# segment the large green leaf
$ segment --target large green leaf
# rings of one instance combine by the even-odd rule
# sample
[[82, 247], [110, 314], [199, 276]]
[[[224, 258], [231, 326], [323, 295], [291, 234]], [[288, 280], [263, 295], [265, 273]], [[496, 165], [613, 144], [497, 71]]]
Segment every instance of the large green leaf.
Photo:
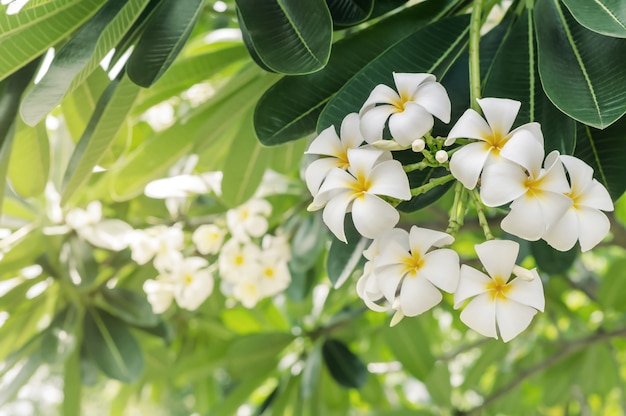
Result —
[[128, 77], [124, 76], [110, 84], [99, 99], [94, 112], [84, 132], [73, 153], [66, 170], [63, 182], [62, 204], [68, 201], [75, 191], [89, 179], [94, 168], [112, 143], [123, 125], [139, 93], [139, 87], [130, 81]]
[[544, 240], [539, 240], [530, 243], [531, 251], [539, 269], [550, 274], [563, 274], [572, 266], [579, 253], [579, 247], [576, 246], [565, 252], [559, 251], [551, 247]]
[[594, 128], [578, 124], [577, 141], [575, 156], [580, 158], [594, 168], [594, 177], [606, 186], [613, 200], [617, 200], [626, 190], [626, 167], [622, 155], [626, 153], [626, 118], [622, 118], [618, 122], [603, 130], [594, 129]]
[[24, 98], [21, 107], [21, 113], [25, 121], [30, 125], [35, 125], [59, 103], [64, 96], [83, 82], [98, 66], [106, 54], [110, 52], [130, 28], [141, 13], [149, 0], [109, 0], [89, 21], [85, 23], [57, 53], [48, 70], [40, 82], [33, 87]]
[[521, 107], [515, 122], [516, 126], [531, 122], [540, 122], [544, 136], [546, 152], [557, 149], [562, 153], [571, 154], [574, 148], [575, 140], [575, 122], [560, 111], [549, 101], [541, 86], [537, 66], [537, 50], [532, 21], [533, 17], [532, 11], [528, 9], [513, 26], [501, 43], [484, 80], [484, 97], [504, 97], [520, 101]]
[[145, 295], [134, 291], [117, 287], [112, 289], [106, 288], [102, 289], [99, 293], [102, 301], [99, 302], [99, 306], [128, 324], [140, 327], [153, 327], [159, 324], [160, 320], [158, 316], [153, 313], [152, 308]]
[[366, 365], [342, 342], [336, 339], [326, 339], [322, 346], [322, 355], [327, 368], [332, 376], [340, 385], [350, 388], [359, 388], [363, 386], [367, 380], [368, 372]]
[[562, 0], [577, 21], [582, 25], [593, 31], [597, 32], [604, 35], [623, 38], [626, 38], [626, 3], [620, 0]]
[[78, 337], [76, 333], [79, 321], [79, 313], [77, 308], [72, 305], [68, 305], [57, 314], [43, 334], [41, 342], [41, 347], [40, 352], [42, 360], [48, 363], [59, 363], [65, 361], [77, 348]]
[[618, 39], [600, 35], [581, 26], [557, 0], [538, 0], [534, 12], [538, 46], [539, 72], [545, 93], [559, 109], [574, 119], [597, 128], [604, 128], [612, 124], [626, 112], [626, 68], [623, 64], [623, 56], [626, 56], [626, 39]]
[[352, 25], [360, 23], [369, 18], [373, 10], [374, 4], [374, 0], [326, 0], [327, 5], [331, 14], [334, 24], [339, 25]]
[[79, 2], [73, 1], [63, 1], [47, 4], [40, 7], [31, 9], [23, 14], [19, 13], [15, 15], [0, 17], [0, 33], [11, 30], [7, 35], [0, 37], [0, 80], [27, 64], [64, 38], [91, 17], [106, 0], [84, 0]]
[[89, 309], [85, 315], [84, 328], [84, 345], [89, 355], [103, 372], [110, 377], [125, 382], [133, 382], [141, 375], [144, 365], [142, 350], [134, 337], [124, 323], [106, 312], [96, 309]]
[[332, 38], [332, 19], [324, 0], [312, 0], [304, 2], [297, 0], [273, 0], [261, 2], [254, 0], [236, 0], [240, 16], [243, 22], [255, 50], [264, 64], [275, 71], [287, 74], [301, 74], [314, 72], [324, 67], [328, 61], [330, 54]]
[[623, 302], [623, 294], [626, 289], [626, 258], [619, 258], [610, 263], [608, 270], [603, 274], [598, 293], [598, 301], [602, 307], [608, 310], [613, 309], [622, 312], [626, 312], [626, 302]]
[[255, 127], [260, 140], [266, 145], [274, 145], [298, 139], [314, 132], [318, 118], [323, 108], [337, 91], [355, 74], [372, 59], [380, 54], [387, 48], [443, 14], [448, 10], [450, 2], [443, 2], [439, 0], [431, 0], [411, 7], [351, 36], [345, 38], [333, 45], [333, 51], [327, 66], [322, 70], [312, 74], [294, 77], [286, 77], [280, 80], [265, 93], [258, 102], [255, 111]]
[[157, 7], [147, 24], [143, 34], [127, 63], [128, 74], [132, 81], [143, 87], [148, 87], [158, 80], [170, 66], [186, 42], [203, 7], [204, 0], [188, 0], [184, 1], [174, 0], [163, 0]]
[[402, 363], [404, 369], [410, 374], [420, 380], [424, 380], [430, 373], [434, 365], [435, 361], [430, 348], [428, 333], [420, 321], [421, 317], [415, 317], [417, 318], [405, 319], [392, 328], [385, 329], [384, 336], [388, 344], [396, 359]]
[[429, 73], [433, 74], [440, 78], [444, 76], [450, 66], [458, 57], [467, 44], [469, 32], [469, 16], [464, 15], [441, 20], [425, 27], [394, 45], [367, 65], [360, 71], [335, 95], [321, 113], [316, 130], [321, 131], [331, 125], [339, 126], [342, 120], [348, 113], [358, 111], [376, 85], [385, 84], [393, 87], [393, 72], [406, 72]]
[[21, 120], [17, 119], [17, 124], [14, 141], [8, 168], [8, 177], [11, 183], [12, 188], [22, 197], [35, 197], [41, 194], [44, 190], [48, 179], [50, 163], [50, 147], [46, 127], [44, 122], [40, 123], [34, 127], [30, 127], [24, 124]]
[[293, 341], [294, 337], [292, 334], [279, 332], [265, 332], [241, 336], [235, 339], [228, 349], [225, 359], [226, 367], [233, 378], [243, 378], [252, 369], [261, 370], [261, 367], [274, 367], [278, 361], [280, 353]]

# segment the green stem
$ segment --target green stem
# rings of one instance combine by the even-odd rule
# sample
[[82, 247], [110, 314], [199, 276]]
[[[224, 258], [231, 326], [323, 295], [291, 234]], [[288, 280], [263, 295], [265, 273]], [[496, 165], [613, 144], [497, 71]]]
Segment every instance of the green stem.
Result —
[[471, 108], [480, 113], [480, 108], [476, 100], [481, 98], [480, 60], [479, 49], [481, 35], [480, 32], [482, 20], [482, 16], [483, 0], [474, 0], [471, 17], [470, 28], [469, 51], [469, 63], [470, 85], [470, 96]]
[[446, 233], [450, 234], [454, 236], [458, 231], [463, 224], [464, 220], [465, 207], [466, 197], [466, 190], [461, 182], [457, 182], [455, 186], [455, 194], [453, 204], [449, 221]]
[[404, 165], [403, 168], [405, 172], [411, 172], [419, 170], [423, 170], [432, 167], [436, 167], [436, 166], [424, 161], [412, 164]]
[[452, 174], [447, 175], [430, 179], [427, 183], [423, 185], [416, 188], [411, 189], [411, 196], [415, 196], [423, 194], [433, 189], [438, 186], [442, 185], [455, 179]]
[[478, 192], [475, 188], [470, 194], [473, 203], [477, 212], [479, 223], [482, 229], [485, 236], [486, 240], [493, 240], [494, 238], [489, 226], [484, 210], [484, 206], [479, 196]]

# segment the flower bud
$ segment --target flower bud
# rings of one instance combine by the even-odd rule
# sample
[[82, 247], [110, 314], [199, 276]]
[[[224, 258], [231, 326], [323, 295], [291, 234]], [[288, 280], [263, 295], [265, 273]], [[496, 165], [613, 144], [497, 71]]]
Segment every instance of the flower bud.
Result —
[[448, 161], [448, 153], [444, 150], [438, 150], [435, 155], [435, 159], [440, 163], [444, 163]]
[[425, 148], [425, 141], [421, 138], [414, 141], [413, 141], [411, 146], [413, 151], [417, 153], [418, 152], [422, 152]]

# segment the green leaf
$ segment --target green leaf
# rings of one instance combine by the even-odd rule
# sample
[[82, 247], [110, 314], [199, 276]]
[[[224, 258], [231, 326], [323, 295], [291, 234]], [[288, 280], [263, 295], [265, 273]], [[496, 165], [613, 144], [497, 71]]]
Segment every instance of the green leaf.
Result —
[[44, 190], [49, 176], [50, 158], [50, 146], [46, 127], [44, 122], [40, 123], [34, 127], [26, 126], [18, 117], [14, 141], [8, 168], [8, 177], [11, 183], [12, 188], [21, 196], [26, 198], [39, 196]]
[[[359, 110], [369, 94], [377, 84], [384, 84], [394, 87], [392, 72], [422, 72], [434, 74], [439, 78], [443, 77], [452, 63], [456, 60], [466, 46], [469, 32], [469, 16], [465, 15], [445, 19], [426, 26], [410, 36], [397, 43], [369, 63], [344, 85], [323, 110], [317, 125], [318, 132], [332, 125], [339, 126], [346, 115]], [[428, 45], [428, 48], [416, 48], [416, 45]]]
[[598, 293], [598, 301], [603, 308], [609, 310], [613, 309], [622, 312], [626, 312], [626, 304], [623, 300], [623, 294], [626, 289], [626, 258], [622, 258], [611, 261], [608, 270], [603, 274]]
[[223, 400], [213, 407], [210, 414], [213, 416], [230, 416], [236, 414], [238, 409], [250, 396], [253, 392], [263, 385], [265, 381], [276, 371], [274, 367], [263, 367], [259, 369], [254, 368], [250, 369], [248, 376], [240, 382], [235, 385], [233, 389], [229, 391], [227, 396]]
[[77, 336], [76, 332], [79, 321], [79, 314], [77, 309], [72, 305], [68, 305], [55, 316], [51, 323], [42, 336], [40, 353], [42, 360], [50, 364], [63, 362], [74, 352], [77, 350]]
[[307, 146], [307, 142], [304, 140], [300, 140], [289, 143], [286, 143], [280, 146], [277, 146], [271, 150], [272, 159], [269, 167], [276, 172], [284, 174], [289, 174], [297, 171], [300, 167], [303, 156]]
[[174, 0], [163, 0], [157, 7], [147, 24], [143, 34], [127, 63], [127, 69], [130, 79], [137, 84], [146, 88], [151, 86], [165, 73], [181, 50], [189, 36], [204, 4], [203, 0], [188, 0], [184, 1]]
[[128, 77], [124, 76], [110, 84], [99, 99], [93, 114], [82, 136], [75, 149], [69, 162], [64, 176], [63, 185], [62, 205], [66, 203], [69, 199], [90, 177], [94, 168], [110, 146], [124, 124], [133, 104], [139, 93], [139, 87], [130, 81]]
[[226, 367], [233, 378], [243, 378], [252, 369], [261, 371], [262, 368], [273, 368], [278, 361], [280, 353], [293, 341], [294, 337], [292, 334], [279, 332], [264, 332], [262, 333], [250, 334], [238, 337], [232, 342], [226, 356]]
[[390, 46], [409, 35], [446, 11], [450, 3], [437, 0], [432, 0], [421, 3], [381, 21], [368, 28], [339, 41], [333, 45], [333, 51], [327, 66], [322, 70], [312, 74], [294, 77], [284, 77], [268, 90], [257, 103], [255, 111], [255, 129], [262, 143], [269, 146], [275, 145], [298, 139], [314, 132], [318, 118], [323, 108], [337, 91], [355, 74], [364, 66]]
[[[434, 203], [446, 193], [454, 183], [454, 180], [445, 184], [436, 187], [425, 193], [414, 196], [409, 200], [401, 203], [396, 208], [402, 212], [413, 212]], [[431, 179], [435, 179], [450, 174], [445, 168], [433, 168], [420, 171], [414, 171], [407, 174], [411, 188], [415, 188], [427, 184]], [[415, 152], [410, 151], [394, 152], [394, 157], [404, 164], [415, 163]]]
[[366, 365], [342, 342], [336, 339], [326, 339], [322, 347], [322, 355], [327, 368], [335, 381], [344, 387], [351, 388], [361, 388], [365, 383], [369, 374]]
[[578, 244], [568, 251], [564, 252], [559, 251], [551, 247], [544, 240], [539, 240], [530, 243], [531, 252], [534, 257], [539, 269], [550, 274], [563, 274], [572, 266], [580, 251]]
[[604, 185], [608, 190], [613, 200], [617, 200], [626, 190], [626, 167], [621, 156], [626, 152], [626, 118], [623, 118], [615, 124], [603, 130], [599, 130], [586, 126], [578, 124], [577, 137], [577, 142], [575, 156], [583, 160], [591, 166], [594, 170], [594, 177]]
[[383, 333], [389, 347], [397, 360], [402, 364], [404, 369], [419, 380], [425, 380], [430, 373], [434, 365], [435, 361], [428, 342], [429, 336], [419, 318], [405, 319], [392, 328], [386, 328]]
[[441, 363], [437, 363], [429, 375], [424, 381], [433, 401], [440, 406], [447, 408], [451, 406], [452, 387], [450, 381], [450, 373], [447, 363], [443, 362]]
[[540, 122], [543, 133], [546, 152], [557, 150], [565, 154], [572, 154], [575, 143], [575, 122], [560, 111], [552, 104], [542, 89], [537, 66], [537, 51], [535, 35], [533, 29], [533, 17], [532, 10], [527, 10], [516, 22], [500, 44], [487, 74], [484, 78], [484, 97], [504, 97], [522, 102], [520, 110], [515, 121], [515, 126], [531, 122]]
[[588, 30], [577, 23], [566, 8], [562, 7], [557, 0], [539, 0], [535, 6], [534, 13], [538, 44], [539, 72], [545, 93], [559, 109], [571, 117], [583, 123], [602, 129], [612, 124], [626, 112], [626, 68], [622, 63], [621, 57], [626, 55], [626, 40], [607, 37]]
[[94, 71], [105, 56], [115, 46], [141, 13], [143, 9], [149, 0], [109, 0], [89, 21], [85, 23], [57, 53], [44, 77], [26, 95], [21, 105], [21, 113], [26, 123], [32, 126], [38, 123], [58, 104], [67, 93], [72, 91], [79, 85]]
[[562, 0], [577, 21], [582, 25], [591, 30], [607, 36], [626, 38], [626, 3], [618, 0], [595, 0], [591, 1], [585, 0]]
[[271, 159], [271, 154], [268, 148], [263, 147], [257, 140], [252, 119], [252, 110], [243, 116], [241, 127], [229, 152], [226, 156], [223, 172], [221, 200], [228, 206], [235, 207], [247, 201], [255, 192], [263, 177], [265, 170]]
[[289, 264], [291, 270], [299, 272], [305, 272], [311, 268], [315, 263], [321, 251], [325, 248], [327, 232], [320, 212], [307, 215], [300, 219], [296, 229], [291, 240], [291, 252], [292, 256]]
[[361, 236], [356, 229], [353, 224], [351, 216], [346, 216], [344, 222], [347, 244], [333, 237], [328, 253], [327, 264], [327, 272], [330, 280], [335, 288], [339, 287], [350, 277], [352, 273], [358, 266], [363, 264], [365, 260], [362, 254], [367, 247], [370, 240]]
[[[33, 264], [34, 260], [48, 248], [45, 245], [41, 229], [32, 227], [31, 225], [27, 225], [16, 231], [10, 236], [0, 241], [0, 249], [5, 253], [0, 262], [0, 268], [3, 272], [16, 270], [27, 266]], [[0, 150], [0, 160], [2, 160], [2, 150]]]
[[330, 54], [332, 39], [332, 21], [328, 8], [323, 0], [312, 0], [305, 2], [297, 0], [272, 0], [261, 3], [254, 0], [236, 0], [239, 13], [255, 50], [265, 65], [277, 72], [288, 74], [302, 74], [314, 72], [324, 67], [328, 61]]
[[0, 17], [0, 33], [5, 33], [5, 28], [9, 29], [6, 34], [0, 37], [0, 49], [2, 53], [0, 57], [0, 81], [9, 75], [30, 62], [60, 41], [95, 14], [105, 0], [85, 0], [78, 2], [71, 0], [66, 0], [44, 5], [28, 10], [24, 14], [20, 13], [8, 16]]
[[302, 372], [302, 380], [300, 388], [300, 394], [303, 399], [306, 399], [312, 396], [315, 391], [318, 387], [321, 374], [322, 362], [322, 343], [317, 342], [310, 350], [306, 358]]
[[480, 356], [473, 362], [471, 364], [465, 373], [465, 378], [462, 385], [466, 388], [472, 389], [476, 386], [480, 385], [482, 377], [490, 373], [490, 368], [497, 367], [507, 354], [508, 350], [507, 345], [498, 340], [486, 340], [486, 343], [480, 347]]
[[62, 411], [60, 412], [65, 416], [80, 416], [81, 412], [81, 400], [82, 386], [80, 362], [80, 349], [76, 348], [73, 354], [65, 362], [63, 382], [63, 401], [61, 407]]
[[94, 257], [93, 249], [86, 241], [75, 235], [71, 235], [61, 248], [60, 259], [62, 270], [62, 278], [67, 279], [77, 286], [86, 287], [95, 280], [99, 272], [99, 266]]
[[125, 324], [117, 318], [99, 309], [89, 309], [85, 315], [84, 328], [84, 345], [89, 355], [103, 372], [110, 377], [128, 383], [135, 381], [141, 375], [144, 365], [143, 355], [139, 345]]
[[327, 5], [331, 15], [334, 24], [344, 26], [354, 25], [363, 22], [369, 18], [374, 8], [374, 0], [326, 0]]
[[139, 327], [153, 327], [159, 324], [160, 320], [159, 316], [153, 313], [152, 308], [145, 295], [131, 290], [116, 287], [111, 289], [107, 288], [103, 288], [99, 293], [102, 298], [102, 302], [97, 303], [100, 307], [118, 318], [131, 325]]
[[37, 353], [29, 356], [25, 363], [21, 367], [19, 370], [10, 377], [3, 379], [3, 387], [0, 391], [0, 406], [2, 406], [12, 399], [21, 387], [25, 385], [35, 372], [41, 366], [41, 361]]

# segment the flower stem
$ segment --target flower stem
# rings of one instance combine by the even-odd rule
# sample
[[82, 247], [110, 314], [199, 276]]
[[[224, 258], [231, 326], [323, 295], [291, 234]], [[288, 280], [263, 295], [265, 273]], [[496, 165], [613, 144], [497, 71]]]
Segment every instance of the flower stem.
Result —
[[430, 179], [427, 183], [416, 188], [411, 189], [411, 196], [415, 196], [423, 194], [433, 189], [438, 186], [442, 185], [455, 179], [452, 174]]
[[466, 195], [466, 190], [460, 181], [455, 186], [455, 194], [453, 204], [447, 229], [446, 228], [446, 233], [450, 234], [454, 236], [458, 231], [463, 224], [464, 220], [465, 209]]
[[421, 161], [421, 162], [405, 165], [404, 164], [403, 168], [405, 172], [411, 172], [419, 170], [423, 170], [432, 167], [436, 167], [436, 165], [434, 165], [425, 161]]
[[470, 194], [474, 205], [477, 212], [479, 223], [482, 229], [485, 236], [486, 240], [493, 240], [494, 238], [489, 226], [484, 210], [484, 206], [481, 201], [477, 190], [473, 189]]
[[472, 10], [470, 26], [469, 53], [470, 94], [470, 98], [471, 108], [480, 113], [480, 108], [476, 100], [477, 99], [481, 98], [480, 60], [479, 49], [481, 35], [480, 32], [482, 21], [482, 16], [483, 0], [474, 0]]

